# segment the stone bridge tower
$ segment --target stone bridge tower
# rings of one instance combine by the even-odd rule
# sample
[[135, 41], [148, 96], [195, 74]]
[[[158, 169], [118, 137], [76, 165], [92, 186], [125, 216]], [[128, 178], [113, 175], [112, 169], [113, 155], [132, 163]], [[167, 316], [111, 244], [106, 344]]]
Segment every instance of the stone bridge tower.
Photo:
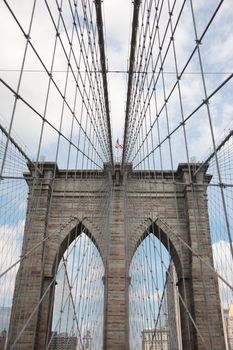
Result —
[[[31, 170], [31, 174], [24, 174], [29, 186], [28, 216], [26, 222], [23, 246], [23, 254], [35, 249], [22, 261], [17, 275], [11, 321], [7, 348], [10, 349], [25, 320], [29, 319], [15, 348], [25, 350], [38, 349], [43, 350], [51, 329], [51, 321], [49, 314], [53, 307], [53, 279], [60, 259], [69, 243], [84, 230], [97, 246], [102, 256], [105, 268], [105, 305], [104, 350], [129, 350], [128, 307], [129, 265], [136, 248], [149, 232], [153, 232], [162, 242], [169, 251], [175, 265], [178, 278], [178, 285], [181, 301], [186, 300], [187, 309], [181, 304], [180, 314], [182, 329], [183, 350], [202, 350], [206, 349], [221, 350], [225, 348], [217, 280], [205, 263], [213, 265], [208, 219], [206, 190], [210, 177], [203, 168], [193, 179], [194, 187], [191, 183], [187, 164], [180, 164], [176, 172], [166, 171], [162, 173], [158, 171], [133, 171], [130, 163], [122, 169], [118, 163], [113, 167], [106, 165], [104, 171], [95, 171], [59, 170], [55, 163], [46, 162], [40, 165], [43, 170], [41, 176]], [[103, 215], [100, 207], [104, 200], [108, 202], [109, 211]], [[208, 336], [210, 330], [212, 337], [212, 343]], [[31, 175], [35, 175], [36, 180], [31, 180]]]

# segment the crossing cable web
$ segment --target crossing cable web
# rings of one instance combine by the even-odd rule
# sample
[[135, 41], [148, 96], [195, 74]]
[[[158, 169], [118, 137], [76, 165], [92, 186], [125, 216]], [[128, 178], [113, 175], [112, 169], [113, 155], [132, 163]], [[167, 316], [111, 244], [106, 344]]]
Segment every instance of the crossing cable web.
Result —
[[[0, 327], [9, 349], [16, 349], [29, 336], [30, 326], [38, 320], [46, 308], [47, 329], [41, 322], [40, 339], [33, 334], [34, 347], [49, 349], [60, 346], [64, 349], [71, 347], [101, 349], [103, 345], [104, 273], [106, 265], [101, 253], [108, 251], [108, 242], [101, 237], [101, 232], [108, 232], [108, 225], [110, 189], [103, 173], [104, 163], [113, 163], [102, 15], [100, 1], [45, 0], [29, 2], [23, 8], [21, 3], [3, 0], [0, 5], [2, 40], [0, 91], [1, 121], [0, 142], [0, 184], [1, 188], [0, 257]], [[232, 302], [232, 151], [232, 136], [220, 148], [216, 137], [232, 119], [232, 51], [229, 43], [232, 39], [232, 14], [230, 0], [206, 2], [174, 0], [135, 0], [133, 18], [122, 166], [132, 162], [134, 170], [130, 176], [136, 182], [136, 191], [126, 182], [125, 205], [125, 221], [130, 234], [126, 249], [133, 251], [129, 261], [129, 321], [130, 349], [157, 349], [161, 347], [175, 349], [192, 349], [193, 333], [197, 334], [199, 348], [213, 349], [216, 332], [211, 318], [210, 287], [203, 277], [207, 270], [213, 280], [218, 281], [225, 323], [225, 342], [229, 344], [226, 313]], [[206, 330], [204, 335], [191, 310], [188, 292], [190, 287], [183, 263], [189, 252], [190, 260], [198, 262], [198, 283], [194, 294], [203, 289], [202, 311], [205, 315]], [[189, 198], [193, 204], [193, 231], [198, 239], [193, 245], [181, 235], [181, 227], [175, 224], [180, 217], [181, 199], [186, 188], [190, 189]], [[201, 243], [203, 230], [199, 218], [206, 209], [198, 196], [202, 190], [207, 190], [213, 260], [206, 258], [206, 249]], [[23, 294], [13, 296], [16, 274], [24, 270]], [[176, 170], [179, 162], [186, 162], [188, 177], [182, 182]], [[199, 163], [193, 156], [204, 159], [204, 153], [210, 146], [212, 155], [207, 162]], [[205, 183], [197, 181], [203, 169], [210, 175]], [[26, 314], [25, 306], [37, 293], [37, 300]], [[46, 257], [54, 255], [53, 269], [48, 269]], [[177, 257], [172, 242], [185, 249]], [[32, 288], [32, 281], [37, 283], [42, 271], [44, 283]], [[9, 314], [16, 324], [9, 330]], [[18, 287], [22, 289], [22, 280], [18, 279]], [[23, 230], [29, 239], [23, 241]], [[56, 244], [63, 237], [62, 244]], [[90, 211], [87, 216], [84, 208]]]
[[[232, 119], [232, 62], [232, 54], [224, 45], [232, 31], [232, 16], [229, 12], [230, 1], [214, 1], [208, 4], [195, 1], [148, 1], [134, 1], [126, 110], [122, 164], [132, 163], [135, 174], [131, 176], [138, 179], [138, 194], [141, 198], [141, 206], [135, 206], [132, 193], [127, 195], [126, 202], [128, 226], [133, 228], [132, 219], [137, 221], [137, 215], [144, 215], [145, 223], [138, 223], [138, 237], [141, 231], [141, 240], [133, 242], [138, 246], [130, 263], [130, 274], [131, 278], [129, 299], [130, 335], [130, 349], [156, 349], [160, 346], [165, 348], [182, 349], [181, 330], [186, 326], [188, 340], [184, 349], [191, 349], [193, 327], [203, 349], [212, 349], [214, 345], [213, 336], [215, 332], [210, 313], [209, 295], [211, 291], [202, 273], [207, 269], [214, 279], [218, 279], [223, 315], [218, 316], [218, 323], [224, 322], [225, 343], [230, 349], [229, 320], [228, 312], [231, 306], [233, 294], [232, 267], [233, 260], [232, 247], [232, 158], [231, 147], [232, 133], [229, 124]], [[184, 274], [183, 265], [180, 279], [170, 239], [175, 239], [191, 253], [190, 261], [198, 260], [200, 264], [200, 287], [204, 290], [203, 310], [207, 324], [206, 334], [202, 334], [197, 321], [193, 316], [188, 300], [188, 280]], [[178, 163], [186, 163], [188, 176], [183, 183], [184, 192], [189, 185], [193, 205], [194, 233], [197, 237], [196, 245], [182, 237], [181, 230], [175, 223], [180, 217], [180, 197], [177, 174]], [[198, 198], [199, 185], [196, 176], [200, 176], [201, 170], [210, 175], [209, 180], [201, 185], [208, 198], [210, 237], [214, 258], [206, 259], [205, 242], [201, 242], [202, 223], [200, 217], [203, 207]], [[167, 202], [167, 190], [173, 198], [166, 210], [163, 203]], [[186, 312], [186, 321], [181, 326], [179, 316]], [[219, 135], [224, 129], [227, 136], [224, 143]], [[184, 285], [184, 294], [179, 287], [182, 278]], [[205, 157], [208, 147], [211, 151], [211, 157]], [[168, 231], [164, 238], [160, 226]], [[156, 201], [155, 207], [150, 207], [150, 200]], [[174, 220], [171, 221], [171, 209]]]
[[[27, 337], [30, 326], [38, 316], [49, 298], [53, 301], [48, 308], [48, 329], [43, 331], [47, 332], [43, 344], [35, 336], [34, 347], [50, 349], [61, 345], [63, 350], [71, 347], [101, 349], [103, 342], [103, 287], [104, 265], [100, 251], [90, 231], [101, 232], [106, 224], [109, 207], [108, 200], [108, 184], [100, 177], [97, 187], [95, 218], [85, 217], [81, 214], [78, 205], [91, 207], [93, 199], [90, 188], [82, 187], [87, 194], [85, 199], [75, 185], [77, 178], [81, 187], [87, 176], [90, 181], [102, 173], [105, 163], [113, 163], [109, 107], [105, 60], [103, 26], [100, 1], [43, 1], [27, 2], [27, 7], [13, 1], [2, 1], [0, 6], [1, 20], [1, 32], [5, 33], [2, 44], [0, 88], [1, 96], [1, 119], [5, 119], [1, 126], [1, 221], [0, 238], [1, 260], [0, 330], [9, 349], [16, 349]], [[62, 243], [62, 248], [57, 248], [52, 275], [43, 277], [45, 282], [43, 286], [38, 285], [37, 279], [45, 269], [45, 255], [51, 241], [55, 243], [58, 237], [66, 237]], [[61, 190], [61, 199], [69, 203], [69, 211], [59, 206], [59, 199], [55, 194], [55, 190], [59, 185], [56, 177], [59, 167], [63, 169], [63, 185]], [[29, 296], [33, 297], [32, 280], [37, 285], [38, 295], [30, 311], [25, 314], [25, 305]], [[45, 190], [43, 176], [49, 167], [49, 195], [44, 212], [43, 208]], [[13, 294], [17, 269], [18, 271], [18, 288], [23, 288], [23, 295]], [[54, 215], [51, 208], [57, 202], [56, 227], [53, 229]], [[44, 228], [39, 221], [35, 224], [35, 218], [41, 218], [45, 215]], [[9, 330], [10, 314], [16, 325]], [[24, 270], [24, 285], [20, 279], [20, 272]], [[42, 252], [43, 259], [34, 259]], [[36, 237], [32, 244], [30, 234]], [[23, 238], [23, 230], [28, 238]], [[30, 199], [27, 204], [28, 190]], [[26, 151], [22, 145], [22, 140], [26, 147]], [[27, 220], [25, 225], [26, 208]]]
[[[21, 253], [21, 244], [23, 237], [23, 233], [26, 211], [27, 189], [26, 183], [22, 178], [22, 172], [27, 170], [25, 159], [16, 147], [11, 142], [9, 145], [9, 150], [3, 173], [4, 180], [1, 180], [1, 186], [0, 225], [1, 229], [0, 252], [0, 259], [1, 273], [11, 267], [10, 271], [1, 277], [0, 292], [1, 290], [0, 302], [1, 308], [0, 327], [1, 331], [8, 327], [9, 322], [10, 310], [9, 305], [11, 305], [13, 293], [15, 276], [17, 270], [16, 266], [12, 266], [15, 262], [15, 257], [19, 257]], [[5, 134], [1, 131], [1, 146], [0, 159], [2, 160], [7, 138]], [[19, 179], [11, 179], [12, 175], [14, 177], [19, 177]]]
[[[213, 152], [208, 158], [209, 165], [208, 170], [212, 177], [208, 191], [208, 203], [210, 227], [213, 246], [214, 261], [216, 269], [219, 273], [232, 286], [233, 283], [232, 278], [233, 273], [232, 268], [233, 268], [232, 261], [232, 249], [233, 247], [232, 242], [229, 237], [232, 232], [232, 210], [233, 200], [232, 187], [233, 183], [232, 178], [232, 166], [233, 162], [232, 145], [233, 141], [232, 134], [232, 129], [218, 146], [217, 151], [219, 166], [221, 170], [221, 182], [219, 182], [218, 170], [215, 158]], [[226, 318], [226, 323], [229, 323], [228, 309], [232, 302], [232, 289], [221, 280], [219, 280], [219, 285], [222, 302]]]

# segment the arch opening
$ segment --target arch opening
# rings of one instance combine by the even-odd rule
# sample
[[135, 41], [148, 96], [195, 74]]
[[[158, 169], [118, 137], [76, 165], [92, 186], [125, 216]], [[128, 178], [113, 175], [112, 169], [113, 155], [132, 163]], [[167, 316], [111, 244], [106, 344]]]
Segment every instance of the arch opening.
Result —
[[85, 234], [95, 246], [101, 256], [102, 256], [100, 248], [94, 236], [90, 231], [87, 226], [87, 223], [83, 224], [85, 219], [83, 221], [79, 221], [78, 225], [77, 223], [67, 234], [64, 230], [64, 236], [62, 240], [59, 245], [58, 253], [54, 258], [53, 271], [56, 271], [57, 267], [59, 264], [63, 256], [67, 250], [70, 245], [75, 241], [75, 242], [79, 239], [78, 237], [83, 234]]
[[164, 349], [165, 350], [182, 350], [180, 311], [180, 307], [178, 287], [178, 280], [176, 270], [180, 268], [180, 263], [177, 251], [167, 235], [153, 222], [150, 227], [143, 234], [137, 244], [132, 257], [129, 270], [130, 281], [129, 292], [129, 328], [130, 332], [129, 336], [130, 350]]
[[[104, 286], [103, 282], [104, 272], [104, 265], [97, 245], [92, 236], [86, 228], [80, 226], [75, 228], [71, 231], [69, 236], [64, 239], [60, 247], [58, 258], [59, 264], [57, 268], [55, 286], [53, 292], [51, 314], [51, 331], [46, 340], [46, 349], [52, 349], [56, 348], [63, 349], [90, 349], [97, 350], [101, 349], [103, 345], [104, 303]], [[81, 231], [77, 234], [79, 228]]]

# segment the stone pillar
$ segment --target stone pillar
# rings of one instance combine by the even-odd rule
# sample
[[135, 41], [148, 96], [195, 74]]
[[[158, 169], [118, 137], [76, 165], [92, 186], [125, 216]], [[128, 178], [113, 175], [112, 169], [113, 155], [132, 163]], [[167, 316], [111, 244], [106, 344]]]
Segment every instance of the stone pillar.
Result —
[[178, 274], [178, 280], [177, 284], [179, 291], [180, 297], [182, 298], [182, 302], [180, 299], [180, 317], [181, 327], [182, 341], [183, 349], [188, 350], [198, 350], [198, 349], [194, 347], [194, 333], [193, 324], [191, 320], [189, 315], [193, 316], [193, 302], [192, 289], [191, 276], [189, 277], [179, 276]]
[[44, 297], [43, 301], [39, 310], [40, 312], [38, 319], [37, 331], [37, 335], [35, 341], [35, 349], [46, 349], [46, 347], [50, 339], [51, 335], [51, 330], [53, 317], [53, 313], [52, 313], [54, 301], [55, 285], [56, 281], [54, 281], [54, 276], [45, 276], [44, 274], [42, 284], [43, 288], [42, 295], [44, 295]]
[[[190, 274], [184, 282], [186, 287], [189, 309], [196, 327], [191, 323], [192, 335], [191, 333], [192, 345], [192, 349], [202, 350], [206, 349], [219, 350], [225, 349], [220, 303], [217, 279], [208, 266], [203, 262], [201, 262], [200, 258], [205, 261], [208, 265], [213, 266], [213, 260], [210, 235], [208, 218], [207, 197], [206, 193], [207, 187], [210, 177], [205, 174], [206, 169], [201, 170], [196, 176], [192, 176], [193, 185], [190, 180], [187, 164], [180, 164], [178, 171], [182, 171], [182, 181], [186, 183], [184, 190], [184, 198], [186, 206], [187, 232], [189, 236], [189, 244], [192, 250], [189, 255], [190, 257]], [[187, 335], [183, 334], [183, 349], [189, 349], [190, 345], [186, 344]]]
[[167, 297], [168, 315], [169, 337], [169, 350], [180, 350], [181, 348], [181, 335], [180, 314], [180, 303], [177, 288], [176, 281], [177, 283], [177, 275], [175, 270], [175, 266], [172, 264], [169, 268], [167, 275]]
[[[186, 307], [180, 301], [183, 350], [221, 350], [225, 349], [218, 287], [216, 277], [206, 265], [200, 261], [200, 257], [210, 265], [213, 265], [211, 244], [208, 221], [208, 215], [206, 195], [206, 185], [210, 178], [202, 170], [190, 181], [187, 164], [181, 164], [176, 174], [178, 185], [180, 206], [178, 219], [171, 210], [170, 219], [180, 228], [181, 237], [191, 248], [192, 252], [182, 243], [177, 241], [177, 252], [180, 262], [180, 266], [177, 270], [178, 286]], [[19, 338], [14, 349], [21, 350], [43, 350], [49, 335], [51, 323], [50, 312], [53, 306], [53, 293], [54, 289], [52, 269], [45, 270], [45, 264], [52, 263], [51, 252], [59, 248], [62, 239], [55, 244], [56, 248], [52, 247], [53, 243], [49, 240], [48, 247], [41, 244], [47, 233], [48, 215], [51, 202], [53, 179], [53, 174], [58, 172], [55, 163], [45, 163], [42, 175], [38, 176], [33, 184], [28, 181], [30, 190], [28, 209], [23, 246], [23, 254], [28, 252], [38, 244], [37, 248], [22, 261], [17, 275], [7, 349], [11, 348], [17, 338]], [[129, 165], [127, 169], [122, 170], [119, 163], [113, 169], [106, 166], [105, 171], [109, 173], [110, 189], [109, 212], [105, 213], [108, 220], [107, 230], [103, 234], [104, 245], [105, 273], [105, 307], [104, 350], [129, 350], [128, 313], [128, 292], [129, 286], [128, 265], [129, 251], [135, 244], [137, 236], [128, 246], [128, 238], [137, 233], [134, 229], [129, 236], [127, 230], [125, 217], [128, 209], [125, 204], [126, 188], [124, 178], [131, 169]], [[143, 200], [137, 193], [132, 199], [136, 203], [135, 215], [139, 221], [146, 218], [141, 214], [141, 207], [146, 204], [149, 208], [148, 213], [152, 211], [155, 204], [154, 198], [150, 204], [147, 194]], [[100, 202], [93, 202], [91, 208], [87, 205], [85, 217], [97, 212], [95, 207]], [[58, 201], [53, 200], [53, 205], [65, 206], [68, 213], [70, 209], [69, 202], [60, 202], [60, 196]], [[160, 202], [161, 212], [165, 211], [172, 202], [167, 199]], [[51, 262], [45, 261], [45, 247], [50, 250], [46, 257]], [[87, 203], [85, 197], [79, 208], [83, 211], [83, 204]], [[150, 174], [145, 173], [145, 181]], [[167, 192], [171, 196], [169, 186]], [[190, 313], [193, 323], [189, 318]], [[61, 183], [59, 189], [63, 188]]]
[[[25, 350], [38, 349], [38, 338], [42, 339], [45, 335], [40, 328], [40, 319], [42, 303], [40, 301], [44, 288], [43, 281], [45, 280], [43, 271], [44, 263], [43, 259], [44, 253], [44, 247], [43, 240], [46, 234], [47, 219], [51, 195], [51, 185], [55, 164], [53, 163], [47, 163], [44, 169], [43, 177], [28, 181], [29, 187], [29, 197], [22, 252], [22, 256], [32, 249], [33, 250], [21, 263], [17, 274], [13, 302], [7, 348], [8, 350], [19, 337], [13, 349]], [[48, 297], [46, 295], [43, 300]], [[46, 326], [41, 328], [46, 328]]]
[[126, 264], [127, 260], [126, 253], [127, 255], [125, 228], [125, 192], [122, 175], [117, 168], [113, 174], [113, 179], [111, 197], [111, 202], [109, 218], [108, 247], [106, 259], [106, 276], [105, 280], [106, 296], [104, 343], [104, 350], [129, 350], [128, 327], [128, 286], [129, 282], [128, 275], [128, 270]]

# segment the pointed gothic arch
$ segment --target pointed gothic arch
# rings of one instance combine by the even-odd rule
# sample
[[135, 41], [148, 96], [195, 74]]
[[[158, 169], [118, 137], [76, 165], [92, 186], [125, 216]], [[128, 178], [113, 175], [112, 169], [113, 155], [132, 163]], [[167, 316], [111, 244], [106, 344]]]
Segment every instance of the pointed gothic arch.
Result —
[[[31, 350], [33, 344], [34, 350], [43, 349], [48, 328], [48, 314], [52, 296], [45, 293], [54, 282], [54, 262], [61, 257], [67, 244], [74, 239], [77, 231], [79, 235], [84, 224], [86, 232], [92, 241], [98, 248], [105, 264], [105, 293], [104, 350], [129, 349], [128, 314], [129, 262], [139, 242], [151, 231], [160, 238], [161, 242], [168, 248], [176, 265], [179, 291], [186, 304], [181, 310], [181, 319], [183, 334], [183, 348], [190, 350], [203, 350], [203, 342], [196, 330], [199, 329], [207, 344], [209, 344], [207, 319], [211, 320], [214, 350], [223, 350], [224, 344], [219, 296], [216, 281], [211, 270], [206, 267], [202, 270], [202, 266], [198, 255], [191, 252], [198, 244], [202, 245], [205, 258], [211, 265], [212, 261], [206, 197], [206, 184], [209, 180], [209, 176], [205, 174], [205, 169], [199, 173], [196, 180], [201, 185], [195, 186], [195, 197], [201, 210], [194, 214], [196, 205], [193, 203], [187, 164], [181, 164], [176, 173], [167, 171], [166, 180], [171, 184], [165, 188], [160, 171], [155, 177], [155, 172], [134, 172], [130, 166], [124, 169], [107, 167], [102, 171], [86, 172], [85, 176], [74, 171], [66, 172], [57, 168], [54, 163], [45, 163], [42, 175], [38, 178], [32, 195], [29, 196], [29, 203], [40, 203], [39, 207], [32, 205], [30, 214], [27, 218], [24, 237], [24, 250], [37, 247], [36, 251], [21, 262], [16, 281], [14, 302], [9, 335], [9, 347], [17, 340], [20, 348]], [[213, 290], [212, 298], [207, 301], [208, 316], [204, 310], [206, 290]], [[197, 329], [187, 321], [187, 309], [190, 314]], [[23, 317], [27, 321], [18, 342]], [[108, 210], [100, 210], [104, 199]], [[162, 199], [159, 203], [158, 197], [152, 194], [154, 190]], [[198, 220], [198, 229], [201, 235], [197, 234], [195, 220]], [[55, 179], [50, 175], [54, 173], [54, 167], [56, 167]], [[169, 182], [175, 175], [176, 183]], [[189, 337], [188, 327], [193, 328]], [[64, 197], [64, 188], [69, 190]]]
[[170, 234], [170, 233], [158, 218], [154, 220], [150, 219], [152, 218], [148, 218], [145, 220], [150, 222], [150, 223], [137, 241], [134, 249], [131, 256], [131, 261], [132, 259], [134, 254], [137, 249], [146, 237], [151, 233], [157, 237], [158, 239], [163, 245], [169, 253], [172, 259], [173, 260], [177, 271], [180, 272], [182, 271], [182, 266], [180, 256], [179, 258], [180, 245], [177, 239], [175, 239], [175, 236]]

